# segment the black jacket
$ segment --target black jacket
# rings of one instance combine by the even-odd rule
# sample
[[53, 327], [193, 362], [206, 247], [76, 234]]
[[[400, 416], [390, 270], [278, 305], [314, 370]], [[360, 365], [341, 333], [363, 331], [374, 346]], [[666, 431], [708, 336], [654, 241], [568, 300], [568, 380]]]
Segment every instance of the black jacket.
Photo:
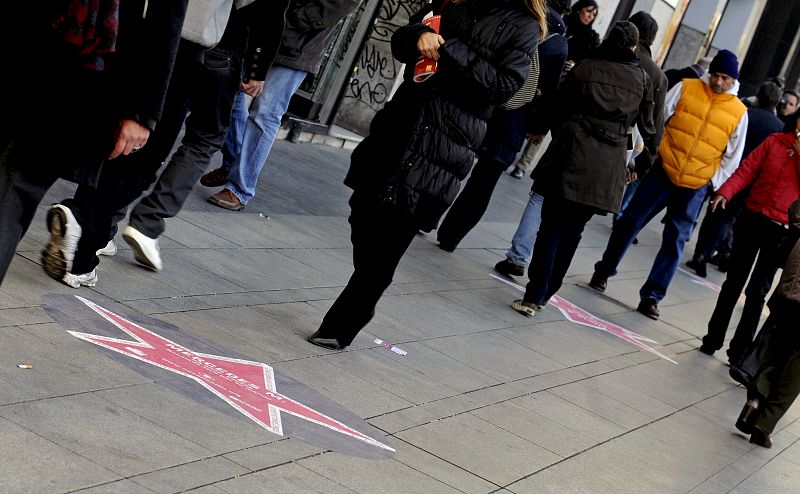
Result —
[[416, 45], [420, 33], [431, 30], [419, 22], [426, 10], [419, 13], [410, 24], [397, 30], [392, 39], [393, 55], [407, 65], [405, 80], [392, 100], [375, 115], [370, 127], [370, 135], [354, 150], [345, 183], [359, 194], [374, 195], [413, 217], [421, 230], [430, 231], [456, 197], [461, 181], [467, 176], [485, 133], [486, 123], [495, 105], [509, 100], [522, 86], [538, 41], [536, 21], [521, 0], [468, 0], [457, 5], [449, 4], [443, 9], [440, 34], [447, 42], [439, 49], [440, 57], [437, 73], [423, 83], [413, 83], [412, 78], [413, 66], [419, 55]]
[[653, 120], [652, 86], [645, 71], [638, 66], [636, 55], [630, 51], [610, 53], [601, 46], [591, 57], [576, 64], [560, 87], [554, 104], [563, 123], [553, 128], [553, 140], [534, 172], [534, 190], [541, 195], [559, 197], [595, 208], [599, 212], [616, 212], [620, 205], [627, 175], [626, 156], [627, 130], [636, 123], [647, 143], [655, 132]]
[[243, 80], [250, 80], [263, 81], [278, 51], [285, 25], [285, 15], [290, 3], [289, 0], [255, 0], [252, 4], [233, 11], [222, 38], [217, 46], [235, 51], [244, 55], [244, 61]]
[[750, 108], [747, 110], [748, 116], [748, 122], [745, 139], [745, 144], [742, 159], [743, 160], [771, 134], [774, 133], [783, 132], [784, 124], [777, 116], [774, 110], [761, 108]]
[[656, 158], [658, 146], [662, 138], [664, 131], [664, 113], [665, 97], [668, 90], [668, 80], [666, 75], [661, 69], [652, 59], [650, 46], [639, 41], [637, 52], [640, 67], [646, 72], [649, 77], [652, 84], [653, 96], [653, 113], [652, 117], [655, 127], [655, 133], [652, 137], [652, 139], [641, 153], [635, 158], [635, 170], [639, 176], [644, 176], [652, 166]]
[[316, 74], [320, 68], [322, 55], [329, 43], [331, 33], [340, 20], [355, 10], [359, 3], [359, 0], [292, 0], [287, 16], [287, 23], [275, 63], [294, 69]]

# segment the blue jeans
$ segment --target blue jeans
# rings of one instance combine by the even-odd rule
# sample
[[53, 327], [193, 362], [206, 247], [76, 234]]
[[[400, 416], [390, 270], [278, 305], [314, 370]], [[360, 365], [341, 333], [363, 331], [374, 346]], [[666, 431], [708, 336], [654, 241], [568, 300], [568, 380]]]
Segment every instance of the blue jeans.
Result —
[[661, 165], [657, 163], [647, 176], [643, 178], [630, 203], [615, 224], [606, 249], [601, 259], [595, 266], [595, 272], [599, 275], [606, 277], [615, 275], [619, 264], [636, 235], [660, 212], [666, 207], [667, 213], [662, 238], [661, 248], [657, 254], [647, 280], [640, 290], [640, 297], [659, 301], [663, 299], [680, 262], [685, 244], [691, 234], [708, 189], [708, 184], [695, 190], [676, 186], [668, 178]]
[[518, 227], [513, 237], [511, 247], [506, 254], [507, 260], [513, 264], [520, 266], [527, 267], [530, 262], [537, 234], [541, 221], [541, 212], [544, 199], [541, 195], [531, 192], [530, 198], [524, 211]]
[[229, 170], [228, 182], [225, 187], [233, 193], [244, 205], [254, 197], [258, 177], [270, 152], [280, 126], [281, 120], [287, 109], [291, 98], [305, 79], [307, 72], [276, 65], [268, 71], [264, 86], [264, 92], [254, 100], [248, 112], [246, 94], [240, 90], [236, 97], [231, 117], [231, 123], [226, 139], [223, 155], [223, 167]]
[[620, 207], [618, 212], [613, 215], [615, 221], [619, 219], [624, 211], [630, 203], [632, 198], [636, 191], [641, 181], [642, 180], [638, 179], [631, 182], [626, 185], [624, 193]]

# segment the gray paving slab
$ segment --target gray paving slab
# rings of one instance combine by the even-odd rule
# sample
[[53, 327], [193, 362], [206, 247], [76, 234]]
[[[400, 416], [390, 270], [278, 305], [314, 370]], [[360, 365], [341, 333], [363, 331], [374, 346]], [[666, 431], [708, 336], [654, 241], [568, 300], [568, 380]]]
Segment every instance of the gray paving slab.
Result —
[[471, 493], [475, 494], [493, 492], [498, 486], [472, 473], [453, 464], [402, 441], [396, 441], [398, 451], [395, 460], [429, 476], [439, 480], [445, 484], [466, 493]]
[[126, 479], [118, 481], [78, 490], [73, 492], [75, 492], [82, 494], [148, 494], [155, 492], [137, 484], [135, 482]]
[[265, 471], [243, 475], [235, 479], [214, 484], [214, 486], [230, 494], [236, 494], [245, 492], [260, 493], [279, 493], [294, 494], [299, 492], [308, 493], [328, 494], [351, 493], [356, 492], [332, 481], [296, 463], [291, 463], [272, 468]]
[[616, 399], [607, 396], [581, 382], [560, 386], [549, 391], [559, 397], [566, 400], [575, 405], [607, 418], [625, 429], [633, 429], [649, 422], [653, 419], [646, 414], [623, 403]]
[[100, 397], [92, 395], [81, 395], [61, 398], [53, 398], [29, 403], [0, 407], [0, 415], [61, 447], [69, 450], [119, 475], [126, 477], [201, 459], [210, 456], [210, 451]]
[[295, 461], [299, 459], [321, 454], [323, 451], [304, 442], [291, 438], [285, 438], [266, 444], [230, 452], [224, 455], [225, 458], [251, 471], [258, 471]]
[[492, 424], [471, 414], [463, 414], [402, 432], [396, 435], [401, 439], [429, 453], [442, 458], [446, 458], [452, 463], [498, 485], [505, 485], [558, 461], [561, 457], [533, 443]]
[[180, 492], [234, 478], [250, 472], [247, 469], [223, 457], [214, 457], [132, 477], [128, 479], [151, 491], [166, 494]]

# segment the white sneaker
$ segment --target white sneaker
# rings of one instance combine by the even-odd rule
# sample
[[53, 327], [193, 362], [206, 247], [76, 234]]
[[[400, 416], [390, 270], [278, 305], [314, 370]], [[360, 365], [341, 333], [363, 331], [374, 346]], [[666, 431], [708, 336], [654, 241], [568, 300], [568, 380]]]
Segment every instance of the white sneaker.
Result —
[[113, 256], [117, 253], [118, 249], [113, 239], [108, 242], [106, 246], [98, 250], [96, 253], [99, 257], [100, 255], [107, 256]]
[[152, 239], [146, 236], [130, 225], [124, 229], [122, 236], [125, 241], [129, 244], [133, 251], [135, 259], [142, 264], [154, 270], [161, 270], [163, 266], [158, 245], [158, 239]]
[[82, 229], [69, 208], [60, 204], [54, 204], [47, 210], [47, 225], [50, 237], [41, 255], [42, 264], [46, 273], [55, 280], [60, 280], [71, 270], [77, 246], [82, 234]]
[[70, 273], [66, 273], [62, 279], [64, 283], [74, 288], [79, 288], [82, 286], [93, 287], [96, 285], [98, 277], [95, 268], [91, 272], [79, 275], [77, 275]]

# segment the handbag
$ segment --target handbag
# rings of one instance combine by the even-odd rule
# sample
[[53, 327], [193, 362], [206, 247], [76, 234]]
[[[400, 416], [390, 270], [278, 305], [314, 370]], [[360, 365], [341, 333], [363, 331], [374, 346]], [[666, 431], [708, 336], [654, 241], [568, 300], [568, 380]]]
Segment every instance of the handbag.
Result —
[[742, 357], [738, 362], [732, 362], [729, 371], [730, 377], [746, 387], [750, 385], [756, 375], [763, 356], [769, 345], [769, 341], [772, 334], [777, 325], [776, 317], [771, 314], [766, 321], [759, 332]]

